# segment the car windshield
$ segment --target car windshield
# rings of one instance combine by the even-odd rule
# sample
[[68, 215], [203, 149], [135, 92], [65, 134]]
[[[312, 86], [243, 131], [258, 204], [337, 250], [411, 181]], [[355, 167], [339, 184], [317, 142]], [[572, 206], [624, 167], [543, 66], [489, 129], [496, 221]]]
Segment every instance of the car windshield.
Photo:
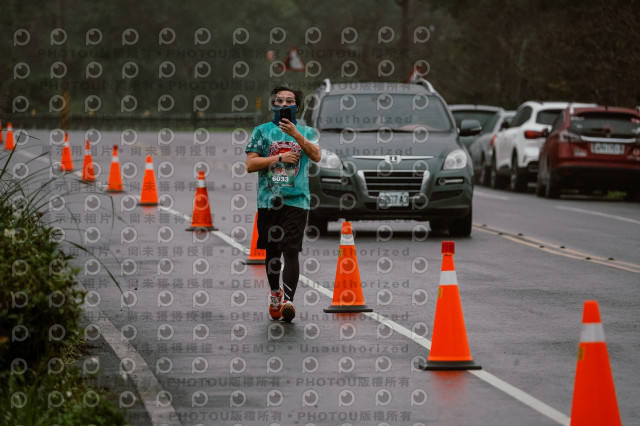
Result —
[[640, 136], [640, 120], [635, 116], [619, 113], [585, 113], [571, 117], [570, 130], [575, 133], [587, 136], [601, 136], [605, 135], [634, 138]]
[[494, 123], [498, 119], [498, 115], [496, 111], [468, 110], [457, 110], [452, 112], [456, 121], [456, 126], [460, 127], [463, 120], [476, 120], [483, 126], [483, 131], [488, 128], [492, 128]]
[[444, 105], [437, 96], [430, 96], [423, 93], [413, 94], [398, 94], [377, 93], [373, 94], [360, 94], [328, 95], [323, 100], [317, 126], [321, 130], [333, 130], [352, 129], [356, 131], [376, 131], [382, 127], [390, 128], [395, 131], [402, 131], [411, 132], [425, 128], [430, 131], [449, 131], [453, 128], [451, 121]]
[[555, 120], [561, 112], [561, 109], [555, 109], [551, 110], [543, 110], [538, 113], [536, 119], [536, 123], [548, 125], [552, 125]]

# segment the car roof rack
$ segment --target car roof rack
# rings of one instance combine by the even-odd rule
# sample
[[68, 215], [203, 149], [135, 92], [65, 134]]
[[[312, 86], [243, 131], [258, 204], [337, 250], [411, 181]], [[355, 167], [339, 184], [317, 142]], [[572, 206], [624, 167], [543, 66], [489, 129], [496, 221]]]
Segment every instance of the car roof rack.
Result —
[[434, 88], [430, 82], [425, 79], [421, 77], [420, 77], [415, 76], [410, 79], [410, 83], [413, 83], [425, 86], [430, 92], [434, 93], [436, 92]]
[[325, 93], [329, 93], [331, 90], [331, 82], [329, 78], [326, 78], [322, 81], [322, 86], [323, 84], [324, 88]]

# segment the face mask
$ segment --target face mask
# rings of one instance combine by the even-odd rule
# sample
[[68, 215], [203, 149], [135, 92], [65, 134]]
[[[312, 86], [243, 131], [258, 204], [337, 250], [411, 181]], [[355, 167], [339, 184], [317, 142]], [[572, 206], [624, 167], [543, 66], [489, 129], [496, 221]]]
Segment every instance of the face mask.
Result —
[[272, 122], [276, 125], [278, 125], [281, 120], [280, 111], [283, 109], [290, 109], [291, 111], [291, 120], [290, 120], [293, 124], [297, 124], [296, 115], [297, 110], [298, 112], [298, 108], [295, 104], [290, 106], [273, 106], [272, 109], [274, 113], [274, 118], [273, 116]]

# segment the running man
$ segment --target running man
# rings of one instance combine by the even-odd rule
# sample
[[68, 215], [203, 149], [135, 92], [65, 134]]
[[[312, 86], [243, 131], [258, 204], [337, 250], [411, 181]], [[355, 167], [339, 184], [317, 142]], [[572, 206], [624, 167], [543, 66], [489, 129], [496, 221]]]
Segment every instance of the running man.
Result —
[[[315, 162], [321, 161], [321, 154], [317, 134], [313, 128], [296, 124], [296, 115], [302, 102], [302, 92], [285, 85], [275, 87], [272, 91], [270, 99], [274, 116], [272, 121], [255, 127], [245, 151], [247, 155], [246, 165], [248, 172], [258, 172], [257, 208], [258, 214], [257, 226], [258, 234], [257, 248], [266, 250], [266, 271], [270, 287], [269, 304], [269, 312], [272, 319], [290, 322], [296, 316], [293, 302], [299, 279], [299, 256], [310, 207], [310, 196], [308, 178], [309, 159]], [[281, 257], [285, 257], [282, 272], [283, 287], [280, 285]]]

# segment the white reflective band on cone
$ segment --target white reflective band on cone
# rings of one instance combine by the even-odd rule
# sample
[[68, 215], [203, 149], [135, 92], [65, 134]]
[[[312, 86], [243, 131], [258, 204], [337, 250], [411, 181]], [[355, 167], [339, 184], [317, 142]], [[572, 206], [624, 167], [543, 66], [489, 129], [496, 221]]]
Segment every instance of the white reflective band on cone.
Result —
[[119, 158], [118, 156], [114, 156], [112, 159], [112, 163], [119, 162]]
[[341, 236], [340, 245], [348, 245], [352, 246], [356, 244], [354, 244], [354, 239], [353, 234], [342, 234]]
[[198, 182], [197, 187], [200, 188], [205, 188], [205, 181], [203, 178], [202, 180], [198, 179]]
[[456, 272], [455, 270], [451, 271], [442, 271], [440, 276], [440, 280], [439, 284], [442, 285], [458, 285], [457, 277]]
[[145, 164], [145, 170], [153, 170], [153, 163], [149, 163], [151, 162]]
[[588, 323], [583, 325], [581, 333], [580, 342], [605, 342], [604, 332], [602, 323]]

